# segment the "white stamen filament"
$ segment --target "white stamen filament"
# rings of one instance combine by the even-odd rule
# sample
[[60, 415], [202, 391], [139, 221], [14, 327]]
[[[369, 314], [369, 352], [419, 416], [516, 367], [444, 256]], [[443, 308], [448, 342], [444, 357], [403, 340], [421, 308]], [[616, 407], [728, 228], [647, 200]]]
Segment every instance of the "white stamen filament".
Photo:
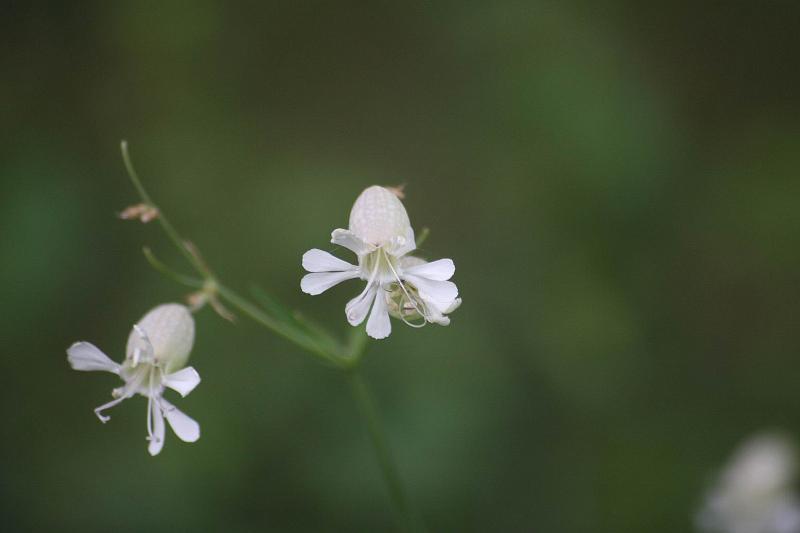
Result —
[[153, 401], [151, 396], [148, 396], [147, 413], [147, 430], [148, 434], [147, 441], [153, 441], [152, 418], [152, 403]]
[[147, 440], [151, 441], [155, 440], [153, 429], [153, 425], [152, 414], [154, 391], [153, 382], [153, 376], [158, 367], [154, 367], [149, 370], [148, 375], [149, 379], [148, 388], [148, 396], [147, 419], [147, 426], [148, 436]]
[[403, 303], [401, 300], [401, 319], [406, 324], [415, 328], [423, 328], [430, 320], [424, 302], [420, 302], [424, 310], [420, 308], [420, 307], [414, 298], [409, 293], [399, 275], [394, 268], [389, 259], [386, 251], [382, 249], [383, 252], [390, 269], [394, 276], [396, 281], [405, 295], [409, 302], [417, 312], [423, 319], [422, 324], [414, 324], [406, 319], [402, 312], [403, 307]]
[[95, 415], [102, 421], [100, 422], [106, 423], [111, 418], [108, 416], [104, 416], [101, 412], [116, 405], [120, 403], [131, 396], [122, 396], [118, 398], [100, 406], [94, 409]]

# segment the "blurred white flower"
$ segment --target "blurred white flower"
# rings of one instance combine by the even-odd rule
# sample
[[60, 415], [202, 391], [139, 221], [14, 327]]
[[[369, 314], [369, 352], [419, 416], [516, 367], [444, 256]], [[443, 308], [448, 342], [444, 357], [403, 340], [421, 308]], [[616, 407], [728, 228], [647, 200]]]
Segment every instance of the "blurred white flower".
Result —
[[164, 387], [169, 387], [186, 397], [199, 383], [201, 379], [193, 367], [184, 367], [194, 343], [194, 321], [188, 309], [181, 304], [163, 304], [152, 309], [134, 326], [128, 338], [125, 360], [121, 365], [113, 361], [93, 344], [86, 342], [77, 342], [67, 350], [68, 360], [73, 369], [83, 371], [106, 371], [116, 374], [125, 382], [123, 386], [113, 390], [112, 395], [115, 399], [95, 409], [96, 414], [103, 423], [111, 418], [101, 413], [138, 393], [148, 399], [147, 416], [148, 450], [151, 455], [156, 455], [162, 450], [165, 436], [164, 417], [179, 438], [186, 442], [195, 442], [200, 436], [199, 424], [163, 398]]
[[[358, 265], [353, 265], [319, 249], [311, 249], [303, 255], [302, 265], [309, 273], [301, 279], [301, 290], [307, 294], [316, 295], [345, 280], [359, 278], [367, 282], [364, 290], [347, 304], [345, 309], [348, 322], [354, 326], [361, 324], [369, 314], [366, 330], [369, 336], [380, 340], [391, 333], [390, 314], [413, 326], [420, 327], [429, 322], [444, 325], [450, 324], [446, 315], [461, 304], [456, 285], [449, 280], [456, 270], [452, 259], [441, 259], [430, 263], [407, 255], [416, 248], [414, 233], [404, 206], [395, 193], [382, 186], [371, 186], [362, 192], [355, 202], [350, 214], [349, 229], [337, 229], [332, 232], [331, 242], [347, 248], [358, 256]], [[414, 318], [422, 319], [422, 323], [411, 323]]]
[[707, 495], [703, 506], [696, 517], [696, 524], [699, 531], [719, 533], [800, 533], [800, 499], [794, 487], [797, 470], [796, 450], [789, 439], [777, 433], [762, 433], [750, 438], [740, 446]]

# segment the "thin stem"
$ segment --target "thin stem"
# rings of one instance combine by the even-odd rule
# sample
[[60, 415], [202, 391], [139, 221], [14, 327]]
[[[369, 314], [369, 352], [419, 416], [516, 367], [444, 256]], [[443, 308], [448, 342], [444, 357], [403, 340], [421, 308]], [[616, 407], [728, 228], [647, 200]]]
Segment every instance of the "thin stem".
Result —
[[338, 367], [344, 367], [345, 360], [339, 355], [328, 352], [311, 337], [285, 323], [278, 321], [227, 287], [218, 284], [216, 289], [220, 297], [244, 314], [263, 326], [299, 346], [319, 358]]
[[346, 368], [356, 369], [360, 364], [363, 356], [369, 339], [364, 328], [352, 328], [345, 351], [347, 355], [346, 364]]
[[143, 254], [150, 265], [156, 270], [177, 283], [192, 288], [202, 288], [204, 284], [204, 280], [185, 275], [172, 270], [157, 258], [149, 247], [143, 247]]
[[133, 165], [129, 152], [127, 141], [123, 140], [120, 145], [123, 161], [129, 176], [137, 191], [144, 202], [158, 211], [157, 219], [167, 235], [174, 244], [189, 262], [199, 273], [205, 277], [211, 277], [211, 274], [205, 266], [191, 253], [186, 244], [164, 214], [152, 200], [143, 185]]
[[345, 347], [338, 339], [331, 335], [328, 331], [307, 318], [298, 311], [290, 311], [269, 295], [269, 294], [258, 286], [252, 285], [250, 292], [256, 303], [260, 304], [261, 308], [276, 319], [290, 325], [291, 327], [309, 335], [316, 340], [319, 345], [324, 348], [330, 353], [338, 354], [344, 357], [348, 354]]
[[372, 395], [363, 377], [357, 368], [352, 368], [347, 373], [352, 394], [367, 427], [371, 443], [373, 447], [393, 504], [398, 517], [401, 530], [408, 532], [420, 531], [424, 530], [411, 505], [388, 445], [384, 430]]

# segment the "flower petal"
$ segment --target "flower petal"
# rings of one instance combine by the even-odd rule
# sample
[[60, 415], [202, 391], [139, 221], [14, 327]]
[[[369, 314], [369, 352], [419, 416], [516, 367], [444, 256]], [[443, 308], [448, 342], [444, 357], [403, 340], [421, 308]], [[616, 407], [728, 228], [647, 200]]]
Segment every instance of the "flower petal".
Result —
[[201, 379], [196, 370], [192, 367], [186, 367], [176, 372], [163, 376], [162, 384], [176, 391], [184, 397], [187, 395], [200, 383]]
[[449, 307], [444, 310], [444, 313], [448, 314], [456, 310], [460, 306], [462, 302], [462, 298], [456, 298], [451, 304]]
[[429, 322], [444, 326], [448, 326], [450, 323], [450, 318], [444, 315], [438, 314], [434, 314], [436, 315], [432, 315], [428, 318]]
[[358, 270], [351, 270], [343, 272], [323, 272], [307, 274], [301, 280], [301, 290], [305, 293], [312, 295], [318, 295], [332, 287], [340, 282], [358, 277]]
[[450, 318], [444, 315], [451, 313], [461, 305], [462, 299], [457, 297], [447, 308], [442, 308], [429, 301], [427, 302], [428, 306], [429, 315], [427, 318], [429, 322], [435, 323], [444, 326], [450, 325]]
[[182, 412], [173, 405], [163, 398], [158, 398], [164, 415], [178, 438], [185, 442], [194, 442], [198, 440], [200, 436], [200, 428], [198, 423], [190, 417]]
[[430, 280], [443, 281], [449, 280], [453, 275], [455, 271], [454, 262], [450, 259], [440, 259], [440, 260], [409, 267], [404, 269], [405, 273], [425, 278]]
[[331, 235], [331, 242], [349, 249], [360, 256], [373, 251], [376, 248], [372, 245], [366, 242], [349, 230], [341, 229], [335, 229]]
[[161, 408], [158, 404], [158, 400], [154, 399], [150, 402], [150, 406], [153, 426], [153, 433], [152, 437], [148, 437], [150, 441], [148, 447], [148, 451], [152, 457], [157, 455], [163, 447], [165, 439], [165, 428], [164, 419]]
[[311, 249], [304, 254], [302, 258], [302, 265], [305, 270], [309, 272], [338, 272], [358, 269], [357, 267], [340, 259], [325, 251], [317, 249]]
[[366, 328], [367, 334], [371, 337], [377, 339], [382, 339], [388, 337], [391, 332], [391, 326], [387, 304], [387, 296], [384, 290], [378, 289], [375, 296], [374, 303]]
[[449, 281], [437, 281], [405, 273], [404, 278], [416, 286], [419, 291], [421, 297], [428, 302], [434, 304], [439, 310], [443, 311], [451, 306], [458, 296], [458, 290], [455, 284]]
[[352, 325], [356, 326], [362, 323], [366, 317], [374, 298], [377, 287], [375, 284], [371, 284], [358, 296], [349, 301], [346, 306], [346, 314], [348, 322]]
[[73, 369], [81, 371], [106, 371], [119, 374], [121, 368], [119, 364], [113, 361], [93, 344], [86, 342], [75, 342], [67, 351], [69, 363]]

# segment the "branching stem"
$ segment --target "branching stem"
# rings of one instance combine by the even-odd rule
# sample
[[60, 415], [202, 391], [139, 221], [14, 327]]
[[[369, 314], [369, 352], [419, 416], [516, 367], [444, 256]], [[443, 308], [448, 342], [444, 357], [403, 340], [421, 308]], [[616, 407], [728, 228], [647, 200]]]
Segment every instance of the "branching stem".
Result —
[[[376, 405], [364, 378], [359, 369], [368, 340], [363, 328], [354, 329], [347, 343], [343, 344], [317, 325], [310, 322], [298, 313], [276, 313], [267, 307], [263, 309], [219, 282], [192, 244], [184, 240], [159, 207], [155, 204], [143, 185], [132, 163], [127, 142], [123, 140], [121, 144], [122, 157], [129, 176], [143, 203], [157, 210], [159, 223], [169, 239], [200, 276], [200, 278], [184, 275], [170, 268], [156, 258], [149, 248], [142, 249], [146, 258], [153, 268], [179, 284], [209, 292], [211, 296], [217, 296], [246, 316], [274, 333], [295, 344], [325, 364], [341, 370], [346, 376], [359, 411], [365, 421], [373, 448], [402, 530], [407, 531], [424, 531], [414, 512], [391, 454]], [[423, 231], [421, 241], [427, 236]]]

